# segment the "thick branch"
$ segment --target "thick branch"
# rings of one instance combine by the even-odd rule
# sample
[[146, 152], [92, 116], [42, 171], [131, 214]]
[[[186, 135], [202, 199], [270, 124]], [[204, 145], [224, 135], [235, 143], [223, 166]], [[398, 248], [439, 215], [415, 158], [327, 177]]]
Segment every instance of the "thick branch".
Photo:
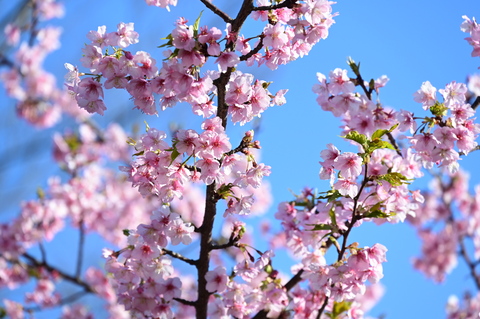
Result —
[[212, 241], [212, 232], [214, 221], [216, 214], [216, 206], [218, 199], [215, 190], [216, 183], [215, 182], [207, 186], [206, 193], [206, 200], [205, 213], [202, 225], [199, 229], [201, 238], [200, 243], [200, 255], [196, 265], [197, 268], [198, 298], [195, 303], [196, 313], [196, 319], [206, 319], [207, 317], [208, 301], [211, 293], [207, 291], [206, 286], [207, 284], [205, 276], [209, 268], [210, 256]]
[[231, 33], [238, 33], [240, 30], [243, 24], [248, 17], [250, 15], [254, 8], [253, 4], [253, 0], [244, 0], [242, 6], [239, 11], [235, 19], [232, 23]]
[[218, 102], [217, 111], [217, 116], [222, 119], [222, 125], [225, 129], [227, 125], [228, 106], [225, 101], [226, 93], [226, 86], [228, 83], [232, 72], [232, 68], [228, 68], [226, 72], [221, 74], [220, 77], [214, 80], [214, 84], [217, 88], [217, 104]]

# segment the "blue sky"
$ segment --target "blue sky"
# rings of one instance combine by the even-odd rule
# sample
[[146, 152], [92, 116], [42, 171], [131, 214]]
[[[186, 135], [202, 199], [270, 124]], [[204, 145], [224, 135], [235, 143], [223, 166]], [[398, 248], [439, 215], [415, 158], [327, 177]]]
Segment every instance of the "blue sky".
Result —
[[[480, 17], [479, 0], [441, 1], [424, 0], [390, 1], [371, 0], [367, 1], [339, 1], [333, 8], [339, 14], [327, 40], [320, 42], [308, 56], [272, 72], [265, 67], [249, 69], [257, 78], [272, 82], [271, 91], [288, 88], [287, 104], [270, 109], [262, 116], [261, 129], [257, 136], [263, 148], [262, 160], [272, 167], [273, 172], [269, 179], [273, 188], [274, 204], [269, 214], [273, 214], [277, 203], [292, 198], [291, 191], [298, 192], [305, 186], [315, 187], [322, 191], [328, 189], [328, 184], [318, 179], [320, 152], [327, 144], [340, 142], [340, 121], [320, 109], [311, 90], [316, 80], [316, 72], [327, 74], [336, 67], [347, 68], [346, 59], [350, 56], [361, 63], [362, 76], [368, 79], [387, 75], [391, 80], [382, 91], [380, 97], [383, 103], [394, 108], [421, 111], [421, 106], [414, 102], [412, 95], [426, 79], [439, 89], [451, 81], [464, 82], [467, 75], [477, 72], [480, 59], [470, 57], [471, 48], [464, 39], [467, 35], [459, 31], [463, 15]], [[413, 318], [444, 318], [444, 306], [450, 294], [462, 295], [464, 287], [471, 287], [466, 269], [460, 260], [459, 266], [444, 284], [436, 285], [411, 268], [410, 259], [420, 251], [419, 242], [413, 230], [407, 225], [365, 225], [353, 233], [352, 239], [370, 247], [377, 242], [384, 244], [389, 249], [383, 282], [386, 287], [386, 295], [371, 313], [374, 317], [384, 313], [388, 319]], [[100, 25], [107, 25], [107, 30], [114, 31], [118, 22], [135, 22], [135, 28], [140, 34], [140, 42], [131, 49], [151, 52], [154, 57], [161, 58], [161, 51], [155, 48], [163, 42], [159, 39], [169, 34], [176, 17], [183, 16], [193, 23], [202, 6], [192, 6], [193, 0], [179, 0], [179, 6], [172, 8], [170, 13], [158, 8], [147, 7], [142, 0], [116, 1], [84, 1], [67, 1], [65, 19], [52, 21], [63, 28], [62, 47], [47, 60], [46, 68], [58, 75], [60, 86], [65, 71], [63, 64], [67, 62], [79, 65], [82, 44], [87, 42], [86, 33]], [[12, 102], [7, 99], [2, 90], [0, 98], [5, 114], [0, 124], [11, 128], [0, 131], [4, 150], [10, 150], [18, 142], [36, 136], [46, 147], [30, 148], [21, 164], [10, 164], [9, 170], [0, 181], [3, 188], [0, 201], [10, 203], [0, 220], [17, 213], [20, 198], [33, 198], [37, 185], [44, 185], [49, 174], [56, 173], [49, 154], [51, 130], [40, 132], [14, 119]], [[109, 91], [106, 98], [107, 106], [112, 105], [104, 118], [96, 117], [105, 124], [115, 116], [121, 116], [127, 124], [133, 115], [141, 126], [145, 119], [152, 126], [165, 129], [172, 120], [186, 127], [194, 117], [186, 107], [179, 107], [160, 114], [158, 118], [143, 115], [131, 109], [130, 102], [120, 93]], [[471, 173], [473, 182], [480, 183], [478, 167], [479, 155], [478, 151], [461, 162]], [[241, 138], [243, 132], [249, 128], [230, 125], [228, 129], [233, 144]], [[205, 12], [201, 24], [219, 23]], [[428, 179], [414, 184], [418, 187], [426, 187]], [[232, 3], [228, 0], [215, 0], [215, 4]], [[344, 143], [341, 147], [347, 150], [348, 145]], [[40, 167], [53, 167], [38, 171]], [[112, 110], [122, 108], [122, 113]], [[17, 182], [6, 183], [11, 178]]]

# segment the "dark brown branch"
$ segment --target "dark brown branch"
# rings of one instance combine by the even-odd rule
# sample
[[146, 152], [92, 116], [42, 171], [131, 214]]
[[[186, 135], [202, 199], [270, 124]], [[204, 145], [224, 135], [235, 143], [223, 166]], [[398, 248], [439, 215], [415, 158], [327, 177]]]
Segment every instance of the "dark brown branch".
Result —
[[285, 1], [281, 3], [276, 5], [266, 6], [255, 7], [254, 6], [253, 11], [266, 11], [278, 9], [283, 8], [293, 8], [295, 4], [296, 6], [297, 0], [285, 0]]
[[165, 254], [180, 260], [185, 262], [188, 264], [192, 265], [196, 265], [197, 263], [197, 261], [190, 259], [176, 252], [163, 248], [162, 250]]
[[356, 222], [362, 217], [357, 216], [358, 201], [360, 197], [363, 190], [368, 182], [368, 163], [363, 166], [365, 167], [364, 172], [364, 179], [357, 194], [353, 200], [354, 200], [354, 204], [352, 212], [352, 216], [351, 220], [348, 224], [348, 227], [346, 231], [342, 233], [343, 237], [342, 246], [340, 251], [338, 254], [337, 262], [338, 261], [342, 260], [343, 256], [344, 255], [346, 250], [348, 237]]
[[318, 312], [317, 317], [317, 319], [320, 319], [328, 303], [329, 299], [329, 297], [325, 296], [325, 299], [321, 307]]
[[472, 105], [471, 104], [472, 109], [476, 110], [476, 109], [480, 104], [480, 96], [477, 96], [475, 100]]
[[200, 0], [203, 4], [215, 14], [221, 18], [224, 22], [229, 23], [231, 24], [233, 21], [234, 20], [230, 17], [224, 12], [217, 7], [208, 0]]
[[182, 304], [190, 306], [195, 306], [195, 302], [186, 300], [185, 299], [177, 298], [172, 298], [176, 301]]
[[42, 267], [49, 271], [49, 272], [54, 273], [58, 275], [63, 279], [67, 281], [77, 285], [83, 288], [86, 293], [95, 293], [94, 289], [87, 283], [78, 278], [68, 274], [61, 270], [51, 265], [46, 262], [41, 262], [31, 255], [27, 253], [21, 255], [31, 263], [26, 266]]
[[460, 254], [465, 261], [469, 269], [471, 277], [475, 283], [477, 290], [480, 291], [480, 277], [476, 271], [475, 269], [476, 267], [476, 263], [471, 260], [466, 250], [464, 240], [465, 237], [459, 237]]
[[360, 86], [363, 90], [365, 94], [369, 100], [372, 100], [372, 94], [373, 90], [371, 89], [367, 89], [366, 85], [365, 87], [365, 82], [363, 78], [359, 72], [356, 79], [351, 79], [353, 83], [357, 86]]
[[197, 271], [198, 297], [197, 301], [194, 303], [196, 311], [196, 319], [202, 319], [207, 318], [208, 301], [211, 294], [206, 288], [207, 283], [205, 276], [209, 269], [211, 247], [212, 243], [212, 233], [214, 221], [216, 214], [216, 206], [218, 199], [215, 190], [216, 184], [215, 182], [207, 186], [206, 193], [205, 213], [202, 225], [199, 229], [201, 238], [200, 243], [200, 253], [199, 258], [196, 264]]
[[254, 55], [260, 51], [263, 47], [263, 37], [264, 39], [263, 33], [260, 37], [260, 40], [256, 47], [248, 53], [244, 55], [243, 54], [240, 58], [241, 61], [245, 61], [247, 60]]
[[77, 260], [75, 276], [76, 278], [80, 278], [81, 273], [82, 269], [83, 259], [84, 244], [85, 238], [85, 227], [83, 219], [81, 219], [79, 225], [79, 243], [78, 247]]
[[243, 25], [245, 21], [254, 9], [253, 2], [253, 0], [244, 0], [242, 6], [239, 11], [234, 21], [232, 21], [231, 26], [232, 24], [231, 31], [233, 33], [238, 33]]
[[[83, 291], [79, 291], [72, 294], [67, 297], [61, 299], [59, 302], [52, 306], [53, 307], [58, 307], [72, 303], [81, 298], [89, 293], [90, 292]], [[37, 306], [35, 307], [26, 307], [23, 309], [25, 313], [37, 312], [45, 310], [45, 307]]]
[[302, 281], [302, 277], [301, 277], [304, 271], [304, 269], [301, 269], [284, 285], [284, 287], [287, 291], [287, 292], [289, 291], [297, 284], [301, 281]]
[[[476, 147], [472, 149], [469, 153], [471, 153], [471, 152], [480, 150], [480, 145], [477, 145]], [[461, 156], [464, 156], [468, 154], [464, 152], [459, 152], [460, 157]]]
[[38, 245], [40, 250], [41, 256], [41, 258], [42, 262], [46, 263], [47, 262], [46, 259], [46, 252], [44, 247], [42, 243], [38, 243], [40, 244]]
[[221, 74], [219, 78], [215, 79], [213, 83], [217, 88], [217, 116], [222, 119], [222, 125], [225, 129], [227, 125], [228, 106], [225, 101], [226, 95], [226, 86], [229, 82], [232, 71], [232, 68], [228, 68], [226, 72]]
[[391, 133], [392, 132], [387, 132], [387, 136], [390, 142], [393, 146], [394, 147], [396, 152], [399, 156], [403, 157], [402, 153], [400, 151], [395, 139]]

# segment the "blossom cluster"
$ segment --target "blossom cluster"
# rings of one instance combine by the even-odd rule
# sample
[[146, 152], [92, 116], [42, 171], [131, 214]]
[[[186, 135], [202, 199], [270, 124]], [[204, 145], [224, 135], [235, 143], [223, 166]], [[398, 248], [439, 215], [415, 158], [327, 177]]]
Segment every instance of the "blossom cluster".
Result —
[[[315, 85], [313, 89], [318, 96], [317, 101], [322, 109], [332, 112], [336, 117], [341, 117], [344, 123], [343, 128], [345, 132], [355, 131], [369, 136], [375, 131], [381, 129], [388, 129], [398, 123], [397, 133], [410, 132], [412, 136], [399, 136], [407, 139], [411, 147], [415, 151], [415, 161], [421, 162], [425, 168], [430, 168], [435, 165], [444, 167], [451, 172], [455, 172], [459, 166], [460, 154], [467, 154], [476, 148], [477, 144], [476, 139], [480, 131], [480, 126], [473, 121], [475, 112], [466, 101], [467, 86], [461, 83], [451, 82], [445, 88], [438, 91], [443, 97], [443, 102], [439, 102], [436, 95], [437, 89], [428, 81], [424, 82], [421, 87], [414, 95], [415, 101], [421, 103], [424, 110], [429, 110], [432, 116], [420, 118], [413, 113], [405, 110], [396, 111], [384, 106], [380, 102], [374, 103], [371, 98], [371, 94], [386, 85], [388, 78], [384, 77], [364, 83], [358, 83], [359, 79], [351, 79], [347, 74], [347, 70], [336, 69], [329, 74], [328, 81], [326, 76], [322, 74], [316, 74], [320, 83]], [[363, 86], [365, 93], [355, 92], [356, 85]], [[354, 62], [350, 60], [349, 65], [356, 67]], [[417, 124], [416, 119], [422, 120], [421, 125]]]
[[469, 17], [465, 16], [463, 16], [464, 21], [461, 26], [461, 30], [466, 33], [470, 33], [470, 37], [465, 38], [465, 39], [473, 48], [473, 50], [471, 54], [472, 57], [480, 56], [480, 27], [476, 21], [475, 18], [470, 19]]
[[411, 224], [416, 228], [422, 241], [422, 248], [421, 255], [414, 259], [414, 267], [436, 282], [443, 282], [448, 274], [457, 266], [459, 257], [464, 259], [464, 255], [457, 256], [459, 250], [467, 253], [464, 241], [467, 239], [473, 243], [472, 260], [477, 260], [480, 256], [480, 237], [479, 200], [480, 188], [476, 187], [471, 193], [468, 186], [469, 177], [464, 171], [458, 171], [447, 180], [433, 179], [428, 192], [424, 192], [425, 204], [417, 208], [415, 216], [408, 219]]
[[[220, 117], [205, 120], [202, 124], [203, 132], [199, 134], [194, 130], [177, 130], [171, 146], [165, 140], [167, 136], [164, 132], [151, 128], [135, 142], [136, 158], [130, 167], [123, 168], [129, 175], [129, 179], [143, 196], [155, 195], [161, 203], [169, 203], [176, 198], [182, 198], [185, 187], [192, 183], [201, 182], [207, 185], [215, 184], [219, 196], [227, 201], [228, 207], [225, 214], [248, 215], [254, 202], [254, 189], [260, 189], [262, 177], [270, 175], [270, 167], [262, 163], [256, 163], [255, 158], [248, 148], [259, 148], [259, 143], [252, 143], [253, 137], [252, 132], [248, 131], [237, 151], [242, 152], [244, 156], [238, 155], [232, 147], [221, 123]], [[194, 160], [193, 165], [188, 164], [190, 159]]]
[[[369, 247], [360, 248], [353, 244], [348, 247], [348, 251], [340, 252], [338, 259], [328, 265], [325, 253], [332, 242], [344, 235], [348, 227], [359, 226], [361, 222], [353, 220], [353, 203], [349, 204], [346, 200], [342, 199], [337, 202], [331, 200], [331, 204], [318, 199], [311, 189], [305, 189], [294, 202], [284, 202], [279, 205], [275, 217], [281, 221], [284, 230], [276, 236], [272, 242], [276, 247], [281, 243], [302, 262], [292, 268], [293, 273], [301, 274], [301, 279], [306, 281], [307, 285], [298, 286], [290, 293], [293, 297], [288, 307], [293, 310], [296, 318], [308, 318], [316, 314], [325, 302], [328, 311], [332, 311], [335, 303], [353, 302], [365, 294], [369, 287], [366, 283], [376, 284], [383, 276], [383, 270], [382, 263], [386, 261], [386, 248], [380, 244]], [[362, 318], [363, 310], [353, 304], [350, 309], [352, 318]], [[312, 292], [316, 292], [313, 298], [301, 298]]]
[[[4, 31], [7, 44], [11, 47], [16, 48], [16, 52], [12, 60], [0, 59], [0, 67], [3, 63], [10, 66], [9, 70], [0, 72], [0, 80], [3, 84], [8, 95], [17, 102], [16, 109], [18, 116], [35, 126], [41, 128], [51, 127], [60, 120], [63, 111], [75, 117], [86, 117], [76, 105], [72, 103], [66, 90], [57, 88], [55, 76], [43, 68], [43, 64], [47, 56], [60, 47], [60, 41], [61, 29], [53, 26], [40, 27], [36, 25], [29, 26], [20, 20], [6, 25]], [[31, 5], [34, 9], [33, 16], [37, 16], [39, 20], [44, 21], [62, 17], [64, 13], [63, 5], [57, 1], [35, 0]], [[29, 37], [37, 41], [28, 41], [26, 37], [22, 37], [22, 32], [36, 33], [36, 37]]]
[[[176, 27], [169, 36], [171, 46], [175, 47], [174, 54], [169, 50], [163, 53], [169, 57], [158, 69], [156, 60], [147, 52], [139, 51], [134, 54], [124, 49], [130, 45], [138, 42], [138, 33], [134, 31], [133, 24], [119, 23], [116, 32], [106, 33], [106, 26], [99, 27], [97, 31], [92, 31], [87, 35], [91, 42], [83, 48], [84, 56], [81, 60], [84, 67], [89, 68], [94, 77], [84, 77], [72, 64], [65, 64], [69, 71], [66, 77], [69, 90], [74, 96], [79, 106], [91, 113], [103, 114], [106, 109], [103, 89], [125, 89], [132, 97], [135, 107], [150, 115], [157, 114], [155, 95], [160, 95], [159, 106], [163, 110], [180, 102], [186, 102], [190, 104], [194, 113], [207, 118], [216, 114], [217, 108], [212, 101], [216, 90], [213, 83], [219, 76], [219, 72], [209, 72], [202, 77], [198, 69], [205, 64], [206, 58], [200, 51], [205, 40], [210, 44], [210, 49], [215, 42], [217, 50], [221, 50], [219, 44], [210, 38], [220, 39], [221, 33], [217, 35], [217, 30], [209, 30], [213, 34], [201, 33], [194, 39], [194, 26], [188, 26], [184, 20], [179, 20]], [[274, 96], [268, 91], [266, 82], [257, 80], [253, 84], [253, 76], [236, 71], [227, 85], [227, 95], [228, 111], [234, 123], [239, 122], [243, 125], [262, 113], [267, 108], [275, 104], [285, 104], [284, 96], [287, 90], [281, 90]], [[239, 60], [225, 57], [231, 53], [223, 53], [217, 60], [220, 71], [225, 72], [227, 68], [236, 66]], [[108, 46], [114, 46], [114, 52], [110, 54], [101, 52]], [[102, 85], [100, 78], [106, 79]]]
[[[475, 260], [480, 259], [479, 187], [472, 196], [457, 161], [477, 148], [480, 126], [474, 122], [474, 110], [467, 100], [467, 85], [454, 82], [439, 90], [444, 102], [438, 101], [437, 90], [427, 80], [413, 96], [431, 116], [419, 117], [410, 111], [390, 109], [371, 97], [388, 83], [387, 76], [364, 82], [356, 62], [347, 61], [355, 76], [338, 67], [327, 76], [317, 73], [318, 83], [313, 88], [320, 106], [343, 120], [343, 138], [358, 148], [356, 152], [343, 152], [331, 143], [320, 154], [320, 179], [331, 181], [329, 190], [319, 194], [307, 187], [294, 201], [279, 203], [275, 216], [283, 228], [270, 239], [270, 248], [286, 248], [297, 260], [289, 280], [276, 266], [274, 250], [257, 250], [256, 237], [242, 218], [263, 210], [270, 200], [266, 178], [271, 172], [271, 167], [259, 162], [260, 141], [254, 140], [254, 130], [247, 131], [235, 148], [226, 132], [227, 120], [244, 126], [272, 106], [285, 104], [286, 89], [271, 94], [268, 83], [240, 70], [241, 66], [264, 65], [273, 70], [309, 53], [315, 43], [327, 37], [335, 17], [329, 0], [289, 1], [258, 0], [245, 2], [234, 20], [208, 0], [201, 2], [226, 23], [224, 30], [200, 25], [200, 16], [192, 25], [184, 18], [178, 18], [166, 39], [161, 63], [146, 51], [129, 51], [140, 40], [133, 23], [118, 23], [116, 31], [108, 32], [104, 25], [88, 33], [81, 63], [88, 73], [67, 62], [66, 93], [53, 87], [54, 78], [40, 67], [47, 53], [58, 47], [58, 29], [46, 29], [31, 34], [39, 41], [21, 44], [9, 71], [0, 74], [9, 94], [19, 101], [18, 113], [36, 126], [52, 126], [63, 109], [80, 121], [78, 131], [54, 135], [53, 157], [69, 177], [67, 182], [52, 177], [46, 189], [38, 191], [38, 199], [25, 202], [17, 219], [0, 225], [0, 288], [15, 288], [35, 278], [35, 287], [24, 295], [27, 306], [7, 299], [0, 311], [14, 319], [24, 319], [25, 313], [62, 305], [76, 298], [64, 297], [57, 288], [59, 281], [68, 281], [81, 289], [80, 294], [93, 293], [105, 300], [111, 318], [248, 318], [252, 317], [333, 318], [363, 319], [369, 303], [378, 299], [378, 282], [382, 277], [387, 248], [378, 242], [371, 247], [349, 242], [350, 231], [368, 221], [398, 223], [407, 219], [416, 227], [423, 242], [422, 255], [414, 260], [414, 267], [440, 282], [454, 268], [461, 254], [472, 270], [479, 263], [468, 259], [463, 240], [473, 240]], [[182, 102], [190, 105], [193, 113], [203, 118], [201, 129], [176, 129], [168, 142], [167, 133], [147, 125], [145, 134], [130, 139], [117, 124], [100, 130], [84, 111], [103, 115], [107, 109], [104, 89], [127, 90], [135, 108], [150, 116]], [[58, 269], [48, 262], [41, 242], [52, 240], [68, 222], [80, 232], [80, 242], [75, 275]], [[120, 249], [104, 251], [106, 273], [91, 266], [82, 274], [83, 235], [95, 232]], [[436, 179], [433, 194], [408, 189], [410, 182], [424, 175], [422, 169], [436, 166], [445, 168], [451, 179], [448, 184]], [[478, 297], [469, 297], [461, 307], [456, 299], [450, 299], [447, 312], [452, 319], [478, 312]], [[55, 1], [35, 0], [35, 17], [47, 19], [61, 15], [61, 8]], [[473, 56], [479, 55], [480, 30], [476, 22], [465, 17], [462, 30], [471, 34], [467, 41], [474, 47]], [[65, 306], [61, 318], [94, 318], [85, 306], [78, 304]], [[259, 34], [247, 37], [239, 32], [247, 17], [266, 23]], [[19, 44], [19, 26], [9, 24], [5, 30], [10, 46]], [[178, 0], [145, 0], [146, 4], [169, 9]], [[122, 162], [120, 177], [102, 162]], [[40, 258], [29, 253], [33, 246], [40, 247]], [[214, 226], [223, 228], [219, 236], [214, 236]], [[445, 227], [434, 233], [431, 223]], [[125, 141], [134, 148], [133, 158]], [[212, 65], [214, 70], [201, 70]]]

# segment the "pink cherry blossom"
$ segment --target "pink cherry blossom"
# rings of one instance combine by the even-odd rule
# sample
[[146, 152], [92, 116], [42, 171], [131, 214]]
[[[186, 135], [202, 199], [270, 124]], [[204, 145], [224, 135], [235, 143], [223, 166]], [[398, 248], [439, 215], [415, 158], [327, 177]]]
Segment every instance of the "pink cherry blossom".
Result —
[[355, 178], [361, 174], [362, 168], [362, 160], [357, 154], [349, 152], [345, 152], [336, 157], [334, 163], [334, 167], [339, 170], [342, 177], [349, 178]]
[[436, 88], [432, 86], [430, 82], [428, 81], [424, 81], [426, 82], [423, 82], [421, 87], [418, 91], [414, 93], [414, 100], [419, 103], [422, 103], [424, 110], [428, 110], [430, 107], [434, 105], [437, 100], [436, 97]]
[[205, 276], [206, 281], [207, 279], [207, 284], [206, 289], [210, 292], [215, 292], [220, 293], [226, 290], [228, 281], [228, 277], [226, 273], [226, 268], [222, 266], [218, 266], [213, 270], [207, 272]]

